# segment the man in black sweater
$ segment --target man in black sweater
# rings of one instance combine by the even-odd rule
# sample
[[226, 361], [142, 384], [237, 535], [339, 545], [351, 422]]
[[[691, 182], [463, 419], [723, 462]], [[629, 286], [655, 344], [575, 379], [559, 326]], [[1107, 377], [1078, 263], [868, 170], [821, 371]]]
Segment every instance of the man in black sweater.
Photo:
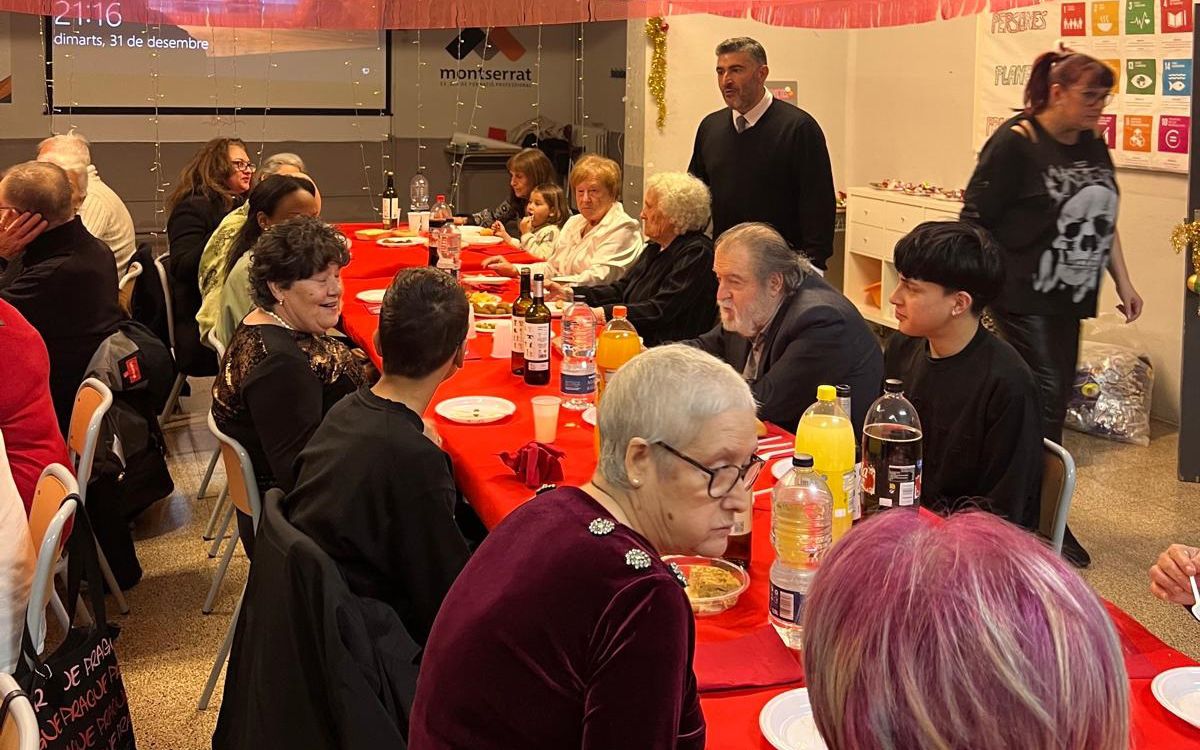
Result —
[[852, 391], [852, 420], [856, 434], [861, 431], [867, 407], [877, 398], [882, 380], [883, 356], [878, 342], [853, 304], [816, 274], [808, 262], [791, 251], [779, 233], [761, 222], [737, 225], [718, 238], [713, 269], [718, 281], [717, 301], [721, 321], [710, 332], [686, 342], [719, 357], [740, 372], [750, 385], [762, 419], [793, 431], [805, 409], [815, 401], [819, 384], [850, 384]]
[[900, 281], [891, 298], [900, 331], [888, 340], [884, 359], [887, 376], [904, 380], [905, 393], [917, 410], [923, 429], [922, 505], [946, 511], [982, 502], [988, 510], [1032, 531], [1038, 529], [1043, 452], [1038, 394], [1031, 371], [1014, 349], [980, 325], [982, 310], [1000, 292], [1004, 278], [1002, 260], [994, 240], [983, 229], [962, 222], [929, 222], [919, 225], [896, 245], [894, 258]]
[[817, 268], [824, 270], [832, 251], [835, 216], [835, 195], [829, 154], [822, 130], [812, 115], [790, 104], [775, 100], [764, 85], [769, 73], [765, 50], [756, 40], [742, 37], [726, 40], [717, 46], [717, 80], [727, 107], [705, 117], [699, 126], [688, 171], [709, 185], [712, 193], [713, 237], [740, 223], [754, 221], [771, 224], [795, 251], [805, 254]]
[[[88, 232], [72, 206], [71, 189], [66, 173], [55, 164], [28, 162], [11, 167], [0, 182], [0, 213], [9, 214], [0, 218], [4, 237], [0, 239], [0, 296], [19, 310], [44, 339], [50, 358], [50, 389], [61, 431], [66, 436], [77, 390], [86, 373], [87, 366], [102, 341], [115, 332], [125, 316], [118, 303], [116, 268], [110, 248]], [[21, 238], [10, 240], [7, 236], [23, 228], [35, 230], [25, 232]]]
[[383, 375], [374, 386], [366, 386], [342, 399], [329, 412], [297, 459], [297, 486], [285, 502], [285, 513], [294, 526], [311, 538], [339, 565], [353, 593], [385, 602], [395, 609], [414, 641], [423, 646], [441, 602], [469, 556], [468, 546], [456, 523], [455, 510], [460, 501], [449, 456], [440, 449], [436, 433], [427, 430], [421, 417], [439, 385], [462, 366], [469, 314], [465, 296], [451, 277], [432, 268], [413, 268], [397, 274], [385, 296], [375, 345], [383, 360]]

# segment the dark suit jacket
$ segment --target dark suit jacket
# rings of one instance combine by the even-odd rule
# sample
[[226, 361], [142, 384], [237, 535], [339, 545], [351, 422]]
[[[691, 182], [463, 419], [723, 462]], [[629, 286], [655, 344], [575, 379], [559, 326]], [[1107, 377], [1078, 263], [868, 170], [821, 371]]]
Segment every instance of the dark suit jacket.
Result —
[[50, 392], [62, 433], [66, 435], [75, 395], [91, 358], [102, 341], [115, 332], [125, 316], [117, 301], [117, 274], [111, 249], [88, 232], [77, 216], [72, 221], [45, 232], [28, 245], [23, 252], [9, 264], [0, 280], [0, 296], [14, 306], [42, 336], [50, 358]]
[[178, 203], [172, 210], [167, 225], [170, 258], [168, 268], [172, 297], [176, 340], [175, 357], [180, 371], [190, 375], [202, 376], [217, 374], [216, 355], [201, 343], [196, 317], [202, 302], [198, 275], [201, 255], [209, 238], [228, 211], [221, 203], [215, 202], [200, 194], [194, 194]]
[[[768, 328], [760, 378], [750, 386], [759, 406], [759, 417], [790, 430], [795, 429], [801, 415], [816, 399], [818, 385], [849, 384], [852, 390], [852, 418], [856, 434], [860, 433], [867, 409], [879, 394], [884, 372], [882, 351], [879, 343], [851, 302], [815, 274], [808, 274], [798, 289], [783, 304]], [[719, 325], [697, 339], [685, 342], [720, 357], [741, 373], [749, 355], [751, 341], [740, 335], [726, 331]]]
[[420, 650], [389, 605], [352, 594], [336, 563], [312, 540], [290, 524], [280, 509], [282, 493], [276, 489], [265, 495], [255, 552], [233, 638], [220, 713], [212, 741], [212, 750], [264, 750], [268, 748], [319, 748], [404, 750], [411, 707], [414, 698]]

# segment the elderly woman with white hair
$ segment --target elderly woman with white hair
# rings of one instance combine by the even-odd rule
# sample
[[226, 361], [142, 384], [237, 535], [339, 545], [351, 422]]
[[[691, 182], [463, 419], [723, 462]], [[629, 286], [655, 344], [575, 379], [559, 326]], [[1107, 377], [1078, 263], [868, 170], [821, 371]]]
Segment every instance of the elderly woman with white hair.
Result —
[[410, 746], [416, 749], [539, 750], [578, 748], [699, 749], [705, 747], [705, 727], [691, 664], [694, 650], [694, 620], [679, 572], [660, 558], [665, 554], [722, 555], [736, 514], [750, 507], [750, 489], [763, 464], [755, 455], [755, 405], [749, 387], [734, 370], [710, 355], [678, 344], [649, 350], [627, 363], [609, 384], [599, 409], [600, 459], [592, 480], [581, 487], [563, 487], [541, 494], [513, 512], [491, 532], [456, 580], [438, 613], [423, 658], [410, 729]]
[[628, 318], [649, 346], [696, 337], [709, 330], [716, 319], [716, 278], [713, 272], [714, 243], [704, 232], [709, 222], [711, 198], [709, 189], [702, 181], [687, 173], [659, 173], [647, 180], [640, 217], [648, 243], [640, 256], [624, 277], [612, 284], [558, 288], [551, 284], [551, 290], [561, 295], [573, 290], [576, 299], [592, 305], [601, 323], [612, 317], [613, 306], [626, 306]]

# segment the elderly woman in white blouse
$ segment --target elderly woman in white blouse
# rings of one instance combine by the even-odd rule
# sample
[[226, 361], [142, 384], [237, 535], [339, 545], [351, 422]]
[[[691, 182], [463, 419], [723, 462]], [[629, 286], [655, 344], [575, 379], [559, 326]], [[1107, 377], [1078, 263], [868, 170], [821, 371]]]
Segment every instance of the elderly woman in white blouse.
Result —
[[[612, 283], [620, 279], [641, 253], [643, 244], [638, 221], [627, 214], [618, 200], [622, 176], [619, 165], [611, 159], [589, 154], [579, 161], [571, 172], [570, 183], [579, 213], [568, 219], [561, 231], [551, 254], [545, 261], [531, 265], [532, 273], [543, 273], [548, 280], [579, 286]], [[483, 266], [501, 275], [516, 277], [519, 270], [501, 255], [485, 259]]]

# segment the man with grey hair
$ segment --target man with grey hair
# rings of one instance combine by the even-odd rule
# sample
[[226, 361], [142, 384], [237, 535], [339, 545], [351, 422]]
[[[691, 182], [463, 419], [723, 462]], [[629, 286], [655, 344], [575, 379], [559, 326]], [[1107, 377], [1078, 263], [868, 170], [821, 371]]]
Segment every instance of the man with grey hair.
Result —
[[90, 234], [72, 208], [70, 185], [65, 171], [53, 163], [27, 162], [11, 167], [0, 182], [0, 237], [9, 235], [9, 225], [21, 226], [27, 222], [26, 215], [41, 215], [46, 227], [21, 249], [0, 242], [6, 265], [0, 277], [0, 297], [15, 307], [42, 336], [49, 354], [51, 395], [62, 433], [66, 435], [75, 393], [99, 344], [115, 331], [125, 316], [118, 304], [116, 270], [112, 254], [106, 245]]
[[808, 112], [774, 98], [764, 84], [769, 74], [766, 53], [761, 44], [747, 36], [725, 40], [717, 48], [717, 81], [727, 107], [706, 116], [699, 126], [688, 171], [707, 183], [712, 190], [713, 236], [717, 236], [736, 224], [751, 221], [765, 222], [776, 228], [795, 252], [805, 254], [817, 268], [824, 269], [833, 251], [835, 196], [829, 153], [820, 125]]
[[[198, 277], [203, 302], [197, 316], [203, 344], [207, 345], [207, 333], [215, 326], [220, 292], [225, 280], [225, 271], [229, 252], [235, 238], [247, 220], [250, 200], [246, 200], [224, 217], [207, 241], [200, 258]], [[268, 177], [279, 174], [305, 176], [304, 162], [298, 155], [288, 152], [280, 152], [267, 157], [255, 174], [255, 186]], [[319, 215], [321, 199], [318, 191], [316, 198]]]
[[879, 393], [884, 371], [880, 345], [853, 304], [825, 282], [805, 259], [796, 256], [779, 233], [763, 223], [742, 223], [720, 235], [715, 248], [714, 271], [718, 280], [717, 301], [721, 321], [713, 330], [687, 343], [721, 358], [743, 374], [757, 400], [761, 418], [793, 431], [805, 409], [815, 400], [818, 385], [848, 384], [852, 390], [852, 419], [856, 432], [861, 430], [866, 410]]
[[74, 129], [66, 134], [52, 136], [39, 143], [36, 160], [54, 163], [67, 170], [77, 195], [77, 210], [87, 230], [110, 248], [115, 260], [118, 278], [125, 273], [136, 249], [135, 227], [130, 213], [121, 199], [101, 178], [91, 160], [90, 145], [87, 139]]

